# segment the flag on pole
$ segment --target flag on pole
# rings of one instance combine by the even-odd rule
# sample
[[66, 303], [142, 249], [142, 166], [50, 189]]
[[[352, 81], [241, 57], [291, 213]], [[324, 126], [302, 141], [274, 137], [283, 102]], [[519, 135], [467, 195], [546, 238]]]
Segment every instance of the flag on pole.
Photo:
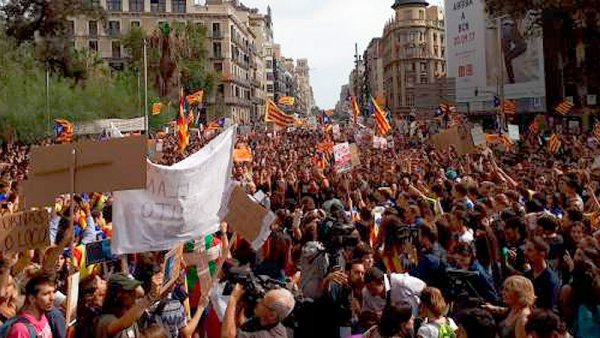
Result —
[[280, 127], [287, 127], [294, 126], [295, 122], [295, 119], [293, 115], [287, 114], [280, 109], [273, 101], [267, 100], [266, 108], [265, 121], [268, 122], [272, 122], [276, 125]]
[[574, 104], [570, 101], [566, 99], [564, 99], [555, 107], [555, 111], [559, 114], [565, 116], [569, 114], [574, 106]]
[[295, 102], [295, 98], [293, 97], [288, 96], [284, 96], [280, 98], [279, 97], [278, 103], [282, 105], [290, 106], [294, 106]]
[[380, 107], [371, 95], [370, 106], [372, 112], [373, 110], [375, 120], [377, 125], [377, 129], [380, 135], [384, 136], [390, 131], [391, 127], [387, 118], [387, 113]]
[[159, 115], [161, 113], [162, 107], [162, 103], [160, 102], [155, 102], [157, 103], [153, 103], [152, 108], [152, 115]]
[[358, 123], [358, 116], [362, 115], [361, 114], [360, 110], [356, 96], [352, 95], [351, 97], [352, 111], [353, 115], [353, 119], [352, 119], [355, 124]]
[[334, 113], [335, 115], [335, 110], [333, 109], [329, 110], [325, 110], [324, 113], [327, 117], [333, 117]]
[[551, 153], [556, 154], [560, 149], [562, 145], [560, 138], [556, 133], [553, 133], [548, 142], [548, 149]]
[[504, 100], [503, 104], [502, 102], [503, 108], [503, 110], [505, 114], [513, 115], [517, 113], [517, 103], [513, 101], [509, 100]]
[[196, 92], [187, 96], [186, 98], [188, 102], [188, 104], [193, 105], [198, 104], [196, 105], [201, 105], [203, 100], [204, 94], [203, 90], [200, 90]]
[[537, 120], [534, 120], [530, 125], [528, 129], [528, 138], [539, 134], [540, 130], [540, 128]]
[[217, 131], [218, 129], [223, 128], [225, 120], [223, 117], [222, 119], [216, 120], [211, 122], [207, 125], [203, 131], [204, 133], [208, 133], [213, 131]]
[[185, 115], [185, 113], [187, 110], [187, 99], [185, 95], [181, 95], [179, 109], [179, 114], [177, 120], [178, 134], [178, 144], [180, 153], [183, 153], [189, 144], [189, 129], [188, 120]]
[[74, 134], [74, 128], [72, 123], [67, 120], [63, 119], [55, 119], [54, 131], [55, 135], [57, 141], [61, 143], [66, 143], [71, 142]]

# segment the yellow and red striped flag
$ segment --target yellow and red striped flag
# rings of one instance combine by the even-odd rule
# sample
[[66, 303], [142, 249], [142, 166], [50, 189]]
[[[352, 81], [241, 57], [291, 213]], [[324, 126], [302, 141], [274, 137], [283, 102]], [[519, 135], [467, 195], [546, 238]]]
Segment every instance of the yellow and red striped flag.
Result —
[[361, 114], [360, 110], [356, 96], [352, 95], [351, 97], [352, 111], [353, 116], [352, 117], [352, 122], [356, 124], [358, 120], [358, 116], [362, 115]]
[[548, 142], [548, 149], [551, 153], [556, 154], [560, 149], [562, 145], [562, 143], [559, 136], [555, 133], [553, 133], [550, 138]]
[[509, 100], [504, 100], [503, 104], [502, 102], [503, 108], [503, 110], [505, 114], [513, 115], [517, 113], [517, 109], [518, 107], [516, 102]]
[[373, 97], [371, 97], [371, 107], [374, 112], [374, 117], [377, 125], [377, 129], [380, 135], [384, 136], [390, 131], [391, 127], [387, 118], [387, 114], [377, 103]]
[[200, 90], [196, 92], [187, 96], [186, 98], [189, 105], [198, 104], [202, 104], [203, 98], [204, 98], [204, 94], [203, 90]]
[[280, 98], [279, 97], [278, 103], [282, 105], [290, 106], [294, 106], [295, 102], [295, 98], [293, 97], [288, 96], [284, 96]]
[[74, 135], [74, 128], [72, 123], [67, 120], [63, 119], [56, 119], [54, 129], [56, 140], [61, 143], [66, 143], [71, 142]]
[[185, 115], [185, 111], [187, 107], [187, 98], [181, 94], [180, 102], [179, 113], [177, 120], [177, 125], [178, 129], [177, 133], [178, 137], [178, 145], [180, 153], [184, 154], [183, 153], [189, 144], [189, 128], [188, 121]]
[[564, 99], [556, 106], [555, 111], [559, 114], [565, 116], [569, 114], [573, 108], [574, 106], [574, 104], [570, 101], [566, 99]]
[[273, 101], [267, 100], [266, 108], [265, 121], [268, 122], [272, 122], [276, 125], [280, 127], [287, 127], [294, 126], [295, 122], [295, 119], [293, 115], [287, 114], [280, 109]]
[[162, 107], [162, 103], [160, 102], [155, 102], [157, 103], [153, 103], [152, 108], [152, 115], [159, 115], [161, 113]]

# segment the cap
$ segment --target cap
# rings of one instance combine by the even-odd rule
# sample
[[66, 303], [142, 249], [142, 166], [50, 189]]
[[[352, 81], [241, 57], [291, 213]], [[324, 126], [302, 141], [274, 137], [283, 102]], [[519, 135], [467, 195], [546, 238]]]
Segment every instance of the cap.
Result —
[[123, 289], [127, 291], [131, 291], [135, 290], [139, 285], [140, 287], [143, 283], [135, 279], [134, 279], [123, 273], [118, 273], [111, 276], [110, 277], [108, 282], [109, 288], [118, 288]]
[[451, 169], [450, 169], [446, 171], [446, 176], [448, 180], [453, 180], [457, 178], [458, 176], [455, 170]]

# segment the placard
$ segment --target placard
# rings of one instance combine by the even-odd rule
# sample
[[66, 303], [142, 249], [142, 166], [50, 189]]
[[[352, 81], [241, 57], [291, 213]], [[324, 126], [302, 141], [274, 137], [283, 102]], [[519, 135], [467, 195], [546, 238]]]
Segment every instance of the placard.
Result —
[[337, 144], [334, 147], [334, 157], [335, 161], [334, 168], [338, 174], [344, 173], [350, 171], [352, 168], [352, 156], [350, 150], [350, 146], [348, 142]]
[[471, 130], [471, 134], [474, 146], [478, 146], [485, 145], [486, 143], [485, 135], [483, 129], [481, 125], [477, 124]]
[[361, 166], [360, 153], [358, 146], [355, 144], [350, 144], [350, 149], [352, 166], [355, 168]]
[[441, 132], [431, 137], [431, 141], [435, 148], [441, 151], [445, 151], [450, 145], [454, 146], [458, 155], [461, 156], [467, 154], [475, 149], [470, 133], [465, 130], [465, 129], [457, 127], [452, 127]]
[[334, 125], [332, 129], [333, 133], [333, 136], [335, 140], [340, 140], [341, 138], [341, 132], [340, 127], [337, 123], [336, 125]]
[[7, 254], [12, 253], [24, 252], [33, 249], [45, 249], [50, 245], [49, 228], [49, 214], [44, 208], [43, 210], [20, 212], [0, 217], [0, 248], [0, 252]]
[[183, 251], [184, 245], [179, 245], [165, 254], [164, 258], [163, 269], [163, 285], [161, 289], [161, 295], [165, 292], [175, 284], [178, 278], [181, 271], [181, 262]]
[[509, 136], [511, 140], [516, 141], [520, 140], [519, 126], [517, 125], [509, 124], [508, 126]]
[[76, 322], [77, 318], [77, 308], [79, 291], [80, 273], [76, 272], [68, 277], [67, 284], [67, 294], [65, 315], [66, 323], [67, 327], [73, 326]]
[[110, 239], [106, 239], [90, 243], [86, 244], [85, 248], [86, 252], [86, 266], [111, 261], [113, 257], [110, 247]]
[[234, 149], [233, 156], [233, 160], [236, 162], [251, 162], [252, 160], [252, 152], [250, 148], [248, 147], [241, 147], [243, 148]]

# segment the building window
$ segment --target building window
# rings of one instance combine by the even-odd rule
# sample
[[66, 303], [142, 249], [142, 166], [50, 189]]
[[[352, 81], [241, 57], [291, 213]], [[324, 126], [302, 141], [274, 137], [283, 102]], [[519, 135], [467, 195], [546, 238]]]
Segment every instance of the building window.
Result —
[[440, 42], [443, 46], [444, 42], [444, 35], [442, 34], [440, 34]]
[[166, 0], [151, 0], [150, 5], [151, 3], [151, 12], [156, 13], [162, 13], [166, 12]]
[[406, 103], [408, 107], [413, 107], [414, 105], [414, 95], [407, 95], [406, 98]]
[[271, 84], [267, 84], [266, 89], [267, 87], [267, 92], [272, 93], [274, 93], [274, 86]]
[[413, 62], [411, 68], [411, 69], [413, 72], [416, 71], [416, 63]]
[[88, 35], [91, 37], [96, 37], [98, 34], [98, 28], [97, 21], [89, 21], [88, 24]]
[[144, 12], [144, 6], [145, 0], [129, 0], [129, 12]]
[[75, 22], [73, 20], [69, 20], [67, 26], [67, 32], [66, 32], [68, 36], [74, 36], [75, 32]]
[[108, 26], [108, 34], [111, 36], [116, 36], [120, 34], [120, 22], [118, 21], [109, 21]]
[[222, 84], [218, 85], [217, 90], [218, 94], [223, 95], [224, 95], [224, 86], [225, 85]]
[[220, 38], [221, 36], [220, 23], [213, 23], [212, 26], [213, 38]]
[[423, 10], [419, 10], [419, 20], [424, 20], [425, 18], [425, 12]]
[[108, 0], [106, 1], [107, 11], [118, 12], [122, 11], [122, 1], [120, 0]]
[[221, 73], [223, 72], [223, 64], [221, 63], [214, 63], [213, 67], [216, 72]]
[[94, 52], [98, 52], [98, 41], [92, 40], [91, 39], [88, 43], [88, 48], [89, 50]]
[[443, 47], [441, 47], [441, 57], [444, 58], [445, 56], [445, 48]]
[[235, 86], [235, 97], [239, 97], [238, 98], [240, 97], [240, 92], [239, 87]]
[[175, 13], [186, 13], [186, 0], [172, 0], [172, 12]]
[[213, 43], [213, 57], [216, 58], [221, 58], [222, 56], [222, 48], [221, 43]]
[[112, 41], [112, 58], [121, 58], [121, 45], [119, 41]]
[[271, 60], [267, 60], [266, 63], [266, 68], [269, 69], [273, 69], [273, 61]]
[[425, 62], [421, 62], [420, 65], [420, 71], [423, 72], [427, 71], [427, 63]]
[[409, 20], [412, 19], [412, 11], [410, 10], [405, 10], [404, 13], [404, 18], [405, 20]]
[[138, 21], [131, 21], [131, 26], [132, 28], [137, 27], [138, 29], [141, 25], [142, 24]]
[[428, 78], [426, 77], [421, 77], [420, 79], [420, 83], [423, 84], [427, 84], [428, 82]]
[[274, 75], [272, 72], [268, 72], [267, 75], [267, 81], [273, 81], [275, 80]]
[[437, 45], [435, 46], [434, 47], [434, 56], [438, 57], [439, 55], [439, 49]]

